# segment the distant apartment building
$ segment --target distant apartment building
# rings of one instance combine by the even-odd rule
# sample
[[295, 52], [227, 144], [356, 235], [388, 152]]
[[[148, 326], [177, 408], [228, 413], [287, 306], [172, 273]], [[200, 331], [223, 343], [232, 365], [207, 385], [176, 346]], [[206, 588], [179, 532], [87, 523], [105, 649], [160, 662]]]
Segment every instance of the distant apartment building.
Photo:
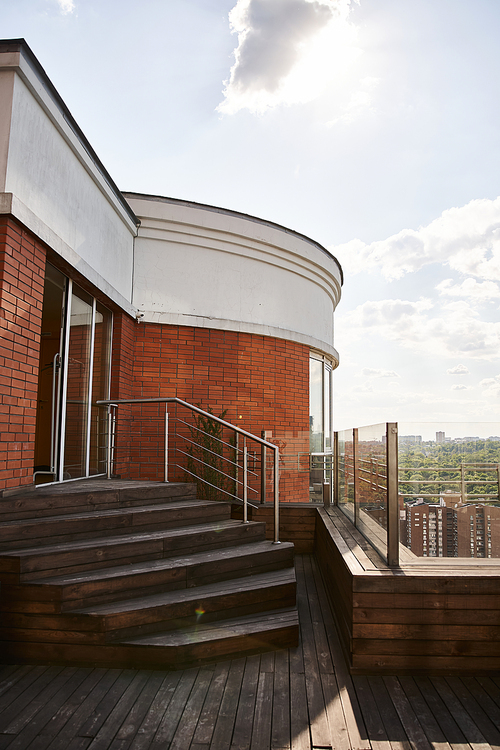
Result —
[[458, 556], [476, 558], [500, 558], [500, 506], [477, 505], [466, 505], [456, 510], [458, 535]]
[[422, 436], [418, 435], [407, 435], [405, 436], [400, 436], [399, 439], [399, 443], [402, 444], [412, 445], [415, 444], [421, 444], [422, 442]]
[[444, 499], [438, 504], [428, 504], [420, 502], [406, 506], [406, 511], [403, 515], [401, 526], [401, 541], [418, 557], [447, 557], [500, 558], [500, 507], [480, 504], [474, 505], [469, 504], [458, 507], [450, 507], [451, 503], [445, 504]]
[[457, 557], [457, 527], [456, 514], [454, 510], [443, 505], [419, 503], [407, 507], [406, 518], [406, 531], [407, 545], [416, 556], [423, 557]]
[[436, 442], [437, 444], [441, 444], [445, 442], [445, 432], [443, 431], [437, 431], [436, 434]]

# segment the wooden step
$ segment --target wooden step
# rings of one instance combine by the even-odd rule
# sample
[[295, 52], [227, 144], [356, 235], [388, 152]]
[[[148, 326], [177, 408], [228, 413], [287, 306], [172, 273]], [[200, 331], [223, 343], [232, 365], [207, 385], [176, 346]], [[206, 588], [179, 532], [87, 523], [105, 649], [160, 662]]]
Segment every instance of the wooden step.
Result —
[[160, 528], [173, 528], [198, 523], [205, 523], [221, 520], [227, 520], [230, 516], [231, 504], [221, 502], [190, 500], [183, 500], [153, 505], [87, 512], [5, 522], [0, 527], [0, 549], [5, 550], [31, 546], [35, 544], [45, 545], [68, 542], [79, 539], [99, 538], [111, 535], [129, 534], [133, 531], [154, 531]]
[[31, 491], [0, 497], [0, 663], [70, 664], [92, 666], [167, 668], [296, 644], [298, 635], [295, 607], [296, 586], [292, 544], [275, 545], [266, 540], [263, 522], [242, 523], [231, 518], [231, 504], [196, 500], [193, 485], [85, 480], [56, 488]]
[[140, 532], [96, 539], [87, 539], [51, 545], [15, 549], [0, 554], [0, 581], [4, 584], [14, 584], [33, 581], [59, 574], [68, 574], [148, 560], [158, 559], [249, 543], [265, 540], [265, 524], [261, 522], [244, 523], [230, 519], [156, 531]]
[[219, 623], [200, 624], [165, 633], [158, 633], [154, 636], [137, 637], [120, 642], [106, 644], [44, 641], [5, 641], [1, 644], [3, 663], [55, 664], [81, 666], [94, 666], [110, 668], [136, 668], [166, 670], [182, 668], [211, 661], [248, 655], [265, 651], [297, 646], [299, 638], [298, 614], [294, 607], [286, 607], [282, 609], [234, 617]]
[[143, 663], [143, 656], [141, 650], [156, 651], [158, 660], [165, 663], [164, 659], [177, 668], [223, 658], [228, 658], [236, 654], [240, 656], [270, 650], [298, 646], [299, 628], [298, 611], [294, 608], [286, 608], [265, 613], [229, 619], [221, 623], [210, 623], [192, 626], [164, 633], [123, 640], [122, 644], [137, 648], [137, 662]]
[[101, 605], [97, 605], [72, 611], [75, 615], [86, 615], [99, 621], [99, 632], [106, 633], [106, 641], [117, 641], [123, 638], [138, 637], [144, 634], [220, 619], [224, 619], [284, 607], [291, 607], [295, 606], [296, 588], [295, 572], [293, 568], [285, 568], [280, 570], [188, 588]]
[[166, 559], [141, 561], [131, 564], [37, 580], [39, 586], [57, 587], [60, 591], [61, 611], [66, 612], [95, 604], [158, 593], [173, 589], [188, 588], [269, 571], [293, 565], [293, 543], [284, 543], [277, 545], [264, 540], [258, 542]]
[[196, 498], [196, 485], [192, 483], [172, 483], [137, 481], [89, 479], [75, 482], [24, 488], [14, 491], [5, 491], [0, 498], [0, 522], [25, 518], [33, 518], [88, 511], [164, 503], [170, 500], [191, 499]]
[[28, 642], [91, 645], [102, 645], [191, 626], [205, 624], [282, 608], [289, 608], [295, 606], [296, 584], [293, 567], [212, 584], [143, 597], [133, 600], [123, 600], [107, 605], [99, 605], [67, 613], [57, 614], [7, 612], [2, 614], [0, 629], [0, 643], [4, 643], [0, 657], [4, 660], [9, 650], [9, 644], [17, 641]]

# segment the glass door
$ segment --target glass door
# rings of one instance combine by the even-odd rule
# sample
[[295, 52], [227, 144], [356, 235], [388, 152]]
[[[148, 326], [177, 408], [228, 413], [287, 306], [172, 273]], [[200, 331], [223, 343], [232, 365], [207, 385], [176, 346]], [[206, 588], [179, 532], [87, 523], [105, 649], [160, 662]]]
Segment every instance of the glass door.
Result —
[[73, 479], [105, 473], [105, 455], [106, 435], [104, 410], [95, 405], [96, 400], [109, 398], [111, 335], [112, 314], [83, 289], [70, 281], [66, 319], [63, 365], [64, 370], [62, 399], [63, 403], [61, 433], [63, 437], [60, 454], [59, 480]]
[[106, 440], [106, 410], [95, 405], [96, 400], [109, 398], [112, 313], [87, 292], [51, 266], [47, 265], [45, 284], [39, 376], [38, 405], [35, 451], [35, 482], [60, 481], [105, 474]]

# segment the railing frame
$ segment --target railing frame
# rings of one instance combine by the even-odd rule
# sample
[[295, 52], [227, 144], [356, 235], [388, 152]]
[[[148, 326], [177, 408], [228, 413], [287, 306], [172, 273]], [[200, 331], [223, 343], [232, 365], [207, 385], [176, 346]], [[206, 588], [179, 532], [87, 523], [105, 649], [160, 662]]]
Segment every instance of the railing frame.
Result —
[[[399, 567], [399, 543], [400, 539], [399, 516], [398, 473], [398, 423], [386, 423], [386, 469], [387, 473], [385, 490], [386, 498], [385, 512], [386, 516], [386, 544], [385, 555], [388, 566]], [[359, 448], [358, 444], [359, 436], [359, 428], [352, 428], [352, 452], [353, 502], [353, 523], [359, 529], [359, 505], [358, 501], [360, 484], [363, 480], [361, 476], [364, 469], [360, 468]], [[335, 505], [339, 506], [340, 467], [339, 462], [339, 439], [338, 432], [334, 432], [334, 472], [335, 482], [334, 491]]]
[[[164, 469], [164, 481], [168, 483], [168, 433], [169, 429], [168, 404], [177, 404], [193, 412], [215, 421], [225, 427], [234, 431], [236, 435], [251, 439], [260, 444], [263, 451], [267, 448], [274, 452], [274, 491], [273, 495], [274, 513], [274, 544], [280, 544], [279, 535], [279, 447], [264, 438], [253, 434], [177, 397], [125, 399], [102, 400], [95, 402], [99, 406], [106, 406], [108, 410], [108, 439], [107, 462], [107, 477], [111, 479], [116, 445], [116, 413], [119, 405], [133, 405], [149, 403], [165, 404], [165, 446]], [[245, 444], [244, 453], [243, 482], [243, 508], [244, 524], [248, 518], [248, 466], [247, 449]], [[265, 499], [265, 476], [261, 485]]]

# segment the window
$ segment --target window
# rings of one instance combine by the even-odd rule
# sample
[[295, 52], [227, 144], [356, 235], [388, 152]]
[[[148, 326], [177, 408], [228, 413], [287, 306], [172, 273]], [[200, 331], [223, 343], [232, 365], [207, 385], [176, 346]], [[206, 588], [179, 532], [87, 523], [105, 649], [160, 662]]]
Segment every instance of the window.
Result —
[[310, 358], [310, 408], [309, 412], [310, 432], [310, 453], [322, 453], [331, 451], [332, 446], [333, 386], [332, 363], [321, 354], [311, 353]]

